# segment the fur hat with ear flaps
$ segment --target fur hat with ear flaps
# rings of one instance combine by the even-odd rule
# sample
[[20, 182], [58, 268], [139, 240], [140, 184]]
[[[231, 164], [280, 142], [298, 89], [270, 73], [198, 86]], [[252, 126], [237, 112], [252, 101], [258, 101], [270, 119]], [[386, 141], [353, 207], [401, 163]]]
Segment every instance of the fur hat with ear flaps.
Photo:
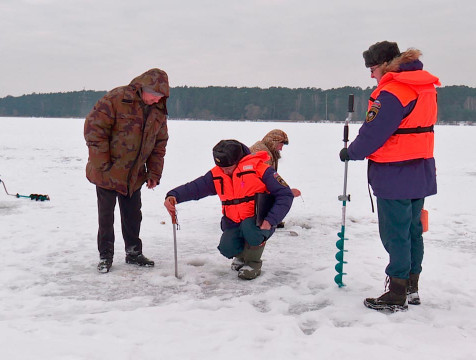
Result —
[[386, 41], [382, 41], [371, 46], [368, 50], [363, 53], [366, 67], [371, 67], [377, 65], [381, 65], [381, 73], [384, 74], [388, 72], [399, 72], [405, 70], [406, 65], [418, 62], [422, 68], [423, 66], [419, 60], [419, 59], [422, 54], [420, 50], [411, 48], [401, 53], [400, 52], [396, 43]]
[[282, 143], [286, 145], [290, 143], [289, 142], [287, 134], [283, 131], [279, 129], [274, 129], [267, 133], [262, 140], [266, 145], [269, 145], [273, 143]]
[[235, 165], [245, 156], [242, 145], [239, 141], [235, 140], [222, 140], [214, 146], [213, 151], [214, 163], [220, 167], [227, 167]]
[[393, 42], [384, 41], [378, 42], [370, 46], [369, 49], [363, 52], [363, 56], [365, 61], [365, 65], [367, 68], [389, 62], [395, 58], [400, 55], [400, 51], [398, 47], [397, 43]]

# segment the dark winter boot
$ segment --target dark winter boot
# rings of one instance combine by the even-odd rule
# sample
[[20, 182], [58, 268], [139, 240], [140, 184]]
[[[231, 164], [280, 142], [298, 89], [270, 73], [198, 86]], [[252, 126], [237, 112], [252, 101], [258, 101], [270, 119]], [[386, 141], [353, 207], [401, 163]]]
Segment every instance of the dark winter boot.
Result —
[[250, 246], [246, 244], [243, 252], [244, 264], [239, 270], [238, 277], [245, 280], [250, 280], [254, 279], [260, 275], [261, 273], [262, 262], [261, 257], [264, 250], [265, 244], [264, 241], [261, 245], [257, 246]]
[[407, 279], [402, 279], [389, 277], [389, 285], [388, 287], [389, 291], [385, 293], [378, 298], [368, 298], [364, 300], [364, 305], [367, 307], [375, 310], [393, 312], [401, 311], [405, 311], [408, 309], [407, 296]]
[[108, 273], [112, 265], [112, 259], [107, 259], [100, 259], [100, 261], [97, 266], [97, 269], [99, 273]]
[[407, 294], [407, 298], [408, 304], [416, 305], [420, 305], [421, 303], [420, 298], [418, 292], [418, 288], [419, 274], [410, 274], [408, 282]]
[[155, 265], [154, 261], [150, 260], [147, 258], [142, 254], [135, 255], [129, 254], [127, 254], [125, 259], [126, 263], [146, 267], [152, 267]]
[[234, 258], [231, 265], [231, 269], [237, 271], [238, 271], [244, 266], [245, 262], [243, 257], [243, 253], [241, 253], [235, 257]]

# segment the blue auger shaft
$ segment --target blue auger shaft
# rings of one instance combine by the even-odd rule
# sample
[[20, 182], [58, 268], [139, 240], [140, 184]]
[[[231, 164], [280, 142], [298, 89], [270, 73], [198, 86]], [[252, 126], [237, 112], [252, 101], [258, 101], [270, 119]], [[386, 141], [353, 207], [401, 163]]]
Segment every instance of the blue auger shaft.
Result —
[[[342, 201], [342, 210], [341, 231], [338, 233], [339, 239], [336, 244], [336, 245], [339, 250], [336, 255], [336, 259], [338, 262], [336, 265], [336, 271], [339, 273], [335, 276], [334, 281], [338, 284], [339, 288], [346, 285], [342, 282], [342, 276], [346, 274], [343, 271], [343, 264], [345, 264], [344, 257], [344, 252], [347, 252], [344, 248], [345, 235], [346, 206], [347, 201], [350, 201], [350, 195], [347, 194], [347, 185], [348, 163], [348, 159], [345, 162], [344, 178], [343, 193], [337, 200]], [[354, 95], [350, 93], [348, 103], [348, 115], [345, 120], [344, 129], [344, 146], [346, 149], [349, 139], [349, 123], [351, 119], [352, 115], [354, 111]]]

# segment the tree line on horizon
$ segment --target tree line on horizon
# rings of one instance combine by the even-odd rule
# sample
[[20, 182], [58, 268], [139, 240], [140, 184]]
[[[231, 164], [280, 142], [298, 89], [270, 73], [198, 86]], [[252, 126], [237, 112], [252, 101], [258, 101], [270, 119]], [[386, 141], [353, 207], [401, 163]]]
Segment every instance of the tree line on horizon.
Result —
[[[296, 89], [277, 87], [264, 89], [256, 87], [251, 88], [223, 87], [212, 86], [206, 87], [190, 87], [185, 86], [171, 88], [167, 106], [170, 119], [218, 120], [289, 121], [308, 121], [312, 122], [327, 121], [344, 121], [347, 115], [348, 94], [354, 94], [355, 113], [352, 119], [359, 122], [364, 119], [369, 97], [374, 88], [344, 87], [325, 90], [317, 88], [300, 88]], [[84, 118], [106, 91], [83, 90], [70, 92], [37, 94], [35, 93], [16, 97], [8, 96], [0, 99], [0, 117], [39, 117]], [[476, 124], [476, 89], [465, 86], [449, 86], [438, 88], [438, 122], [443, 123], [467, 123]]]

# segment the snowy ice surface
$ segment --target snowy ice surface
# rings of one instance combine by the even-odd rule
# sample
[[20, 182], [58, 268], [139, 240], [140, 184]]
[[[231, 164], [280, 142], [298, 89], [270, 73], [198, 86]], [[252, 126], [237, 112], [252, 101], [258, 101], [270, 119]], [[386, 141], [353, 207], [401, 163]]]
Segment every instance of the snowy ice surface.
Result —
[[[421, 306], [411, 306], [405, 313], [385, 314], [364, 308], [362, 300], [383, 293], [387, 255], [379, 240], [376, 214], [372, 214], [366, 180], [366, 162], [349, 162], [348, 192], [352, 201], [347, 204], [345, 287], [339, 288], [334, 282], [337, 233], [340, 229], [342, 203], [336, 199], [342, 193], [344, 166], [337, 157], [342, 144], [343, 125], [339, 124], [182, 121], [169, 120], [170, 139], [161, 184], [153, 191], [143, 188], [143, 219], [141, 235], [145, 255], [156, 261], [155, 268], [140, 268], [125, 264], [119, 217], [116, 211], [116, 254], [110, 274], [97, 274], [98, 256], [96, 246], [97, 216], [95, 187], [84, 178], [87, 150], [83, 137], [83, 119], [0, 118], [0, 176], [10, 193], [50, 195], [50, 202], [38, 202], [7, 196], [0, 187], [0, 245], [2, 249], [0, 273], [0, 346], [2, 359], [366, 359], [474, 359], [476, 355], [476, 263], [474, 259], [476, 252], [476, 158], [473, 145], [476, 127], [436, 126], [436, 152], [439, 194], [428, 198], [425, 206], [430, 212], [430, 231], [425, 234], [425, 256], [420, 288]], [[303, 195], [296, 199], [286, 219], [286, 229], [300, 233], [296, 238], [278, 231], [267, 244], [263, 257], [262, 276], [253, 281], [241, 281], [230, 268], [231, 261], [218, 254], [220, 206], [217, 196], [179, 205], [178, 260], [180, 279], [174, 277], [173, 229], [163, 204], [165, 193], [170, 189], [203, 174], [213, 166], [211, 149], [220, 139], [235, 138], [250, 145], [274, 127], [288, 132], [290, 144], [284, 148], [278, 172], [293, 187], [299, 188]], [[350, 139], [354, 138], [360, 126], [351, 124]]]

